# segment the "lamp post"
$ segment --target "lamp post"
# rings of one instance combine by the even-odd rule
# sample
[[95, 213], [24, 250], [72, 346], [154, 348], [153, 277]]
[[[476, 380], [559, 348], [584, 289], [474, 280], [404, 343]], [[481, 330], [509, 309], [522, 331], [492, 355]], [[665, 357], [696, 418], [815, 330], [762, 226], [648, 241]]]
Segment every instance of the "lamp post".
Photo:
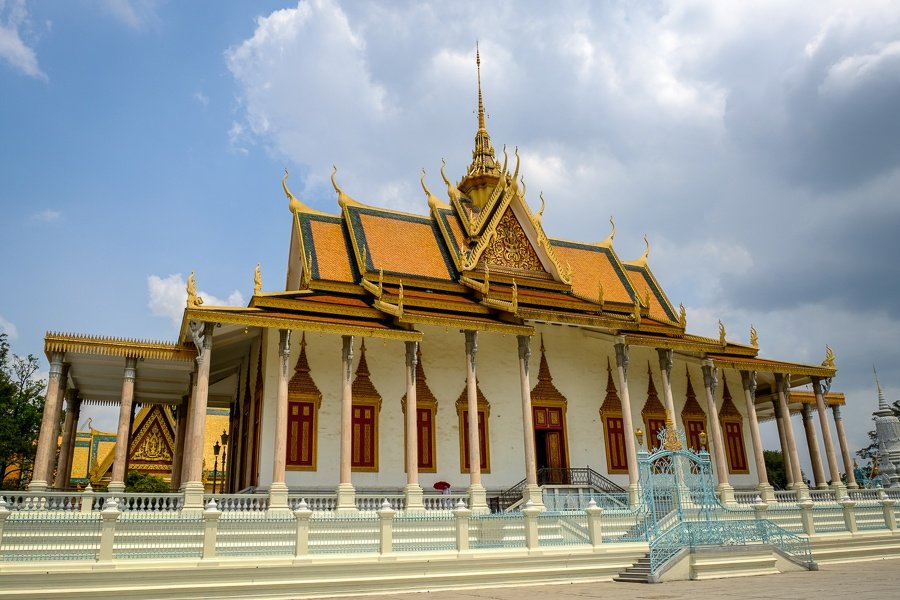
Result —
[[707, 435], [705, 431], [701, 431], [698, 435], [700, 447], [701, 452], [702, 451], [706, 451], [707, 441]]
[[637, 438], [638, 446], [643, 449], [643, 440], [644, 434], [641, 428], [637, 428], [635, 432], [636, 438]]
[[213, 486], [212, 493], [215, 494], [216, 492], [217, 475], [218, 469], [218, 459], [221, 447], [218, 441], [216, 441], [213, 447], [214, 457], [215, 457], [213, 473]]
[[222, 462], [223, 478], [222, 490], [224, 493], [225, 484], [228, 471], [227, 462], [227, 448], [229, 436], [226, 430], [223, 430], [221, 437], [221, 441], [223, 449], [223, 458]]

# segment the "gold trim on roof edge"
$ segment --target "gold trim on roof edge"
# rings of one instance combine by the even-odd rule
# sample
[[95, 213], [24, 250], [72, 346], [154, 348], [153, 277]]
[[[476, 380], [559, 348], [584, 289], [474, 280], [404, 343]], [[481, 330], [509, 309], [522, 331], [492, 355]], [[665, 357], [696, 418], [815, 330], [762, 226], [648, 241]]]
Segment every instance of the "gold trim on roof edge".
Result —
[[77, 334], [53, 332], [47, 332], [45, 336], [45, 353], [60, 352], [69, 352], [86, 354], [164, 360], [192, 361], [196, 356], [196, 352], [191, 348], [173, 343], [134, 339], [96, 336], [87, 334]]
[[715, 357], [707, 357], [713, 362], [714, 366], [725, 368], [732, 368], [738, 370], [748, 370], [763, 371], [783, 374], [813, 376], [820, 377], [834, 377], [836, 370], [820, 366], [807, 365], [796, 363], [771, 362], [766, 359], [757, 359], [753, 362], [742, 361], [740, 357], [727, 358]]

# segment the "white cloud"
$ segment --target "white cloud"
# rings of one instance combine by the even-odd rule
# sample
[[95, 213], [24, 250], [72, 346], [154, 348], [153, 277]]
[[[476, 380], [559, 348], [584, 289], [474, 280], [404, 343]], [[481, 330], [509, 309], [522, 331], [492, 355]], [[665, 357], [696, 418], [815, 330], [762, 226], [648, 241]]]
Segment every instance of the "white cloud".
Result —
[[11, 322], [0, 316], [0, 333], [5, 333], [10, 341], [15, 341], [18, 337], [18, 331], [16, 326]]
[[192, 98], [197, 102], [205, 109], [209, 104], [209, 97], [201, 91], [196, 91], [192, 94]]
[[45, 222], [52, 222], [57, 220], [61, 218], [62, 214], [61, 212], [56, 210], [50, 209], [44, 209], [44, 210], [34, 214], [32, 217], [33, 219]]
[[134, 30], [140, 30], [158, 23], [159, 18], [156, 12], [160, 3], [159, 0], [104, 0], [103, 4], [109, 14], [125, 25]]
[[[148, 290], [149, 294], [148, 307], [154, 316], [168, 317], [177, 328], [181, 323], [187, 299], [186, 282], [182, 275], [178, 273], [162, 278], [156, 275], [148, 275]], [[204, 300], [204, 306], [242, 306], [246, 303], [240, 291], [235, 290], [230, 293], [226, 299], [221, 299], [201, 290], [197, 293]]]
[[820, 86], [820, 90], [825, 93], [848, 93], [871, 79], [889, 77], [896, 78], [900, 73], [900, 39], [885, 45], [876, 52], [860, 54], [846, 57], [830, 67], [824, 80]]
[[9, 2], [5, 0], [0, 0], [0, 59], [16, 69], [29, 76], [40, 80], [47, 81], [47, 76], [41, 69], [34, 49], [23, 40], [23, 31], [27, 31], [29, 23], [27, 10], [24, 0], [13, 0]]

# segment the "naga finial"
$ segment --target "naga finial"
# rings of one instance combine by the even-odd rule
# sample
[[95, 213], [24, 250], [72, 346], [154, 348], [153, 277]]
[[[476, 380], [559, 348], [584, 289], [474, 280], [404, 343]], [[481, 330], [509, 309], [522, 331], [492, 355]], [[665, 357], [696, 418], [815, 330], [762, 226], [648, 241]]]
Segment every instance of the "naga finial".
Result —
[[726, 337], [726, 329], [724, 323], [720, 320], [718, 321], [719, 335], [719, 343], [724, 346], [727, 344]]
[[536, 218], [539, 222], [540, 221], [544, 212], [545, 208], [545, 200], [543, 196], [543, 192], [542, 189], [539, 193], [539, 198], [541, 202], [541, 206], [539, 210], [536, 214]]
[[501, 172], [505, 175], [507, 172], [508, 156], [506, 148], [506, 144], [504, 144], [502, 149], [504, 157], [503, 167]]
[[454, 201], [458, 201], [462, 196], [461, 192], [458, 189], [447, 177], [445, 173], [445, 169], [446, 163], [442, 157], [442, 165], [440, 171], [442, 178], [447, 186], [448, 196]]
[[821, 365], [831, 369], [836, 369], [835, 360], [835, 355], [833, 350], [826, 343], [826, 352], [825, 359]]
[[687, 324], [686, 314], [686, 310], [683, 304], [679, 304], [679, 309], [678, 324], [680, 328], [685, 329]]
[[428, 188], [425, 182], [426, 172], [425, 168], [423, 166], [422, 171], [422, 175], [420, 179], [421, 186], [426, 196], [429, 206], [432, 207], [438, 206], [443, 204]]
[[636, 262], [646, 267], [648, 262], [648, 259], [651, 247], [647, 234], [644, 234], [643, 239], [645, 243], [645, 250], [642, 255]]
[[295, 197], [289, 189], [286, 183], [290, 172], [285, 167], [282, 183], [283, 189], [289, 201], [289, 208], [292, 213], [298, 212], [304, 208], [303, 204]]
[[759, 340], [758, 333], [755, 327], [751, 323], [750, 330], [750, 345], [754, 348], [759, 348]]
[[613, 242], [614, 236], [616, 232], [616, 227], [612, 216], [611, 215], [609, 221], [611, 226], [611, 230], [609, 234], [605, 240], [600, 244], [603, 246], [611, 247]]
[[191, 271], [187, 281], [186, 289], [187, 293], [187, 308], [193, 308], [203, 305], [203, 300], [197, 293], [194, 271]]
[[331, 176], [331, 181], [335, 190], [338, 195], [338, 201], [339, 205], [343, 208], [347, 204], [360, 204], [352, 198], [343, 191], [336, 181], [336, 177], [337, 169], [336, 165], [333, 165], [333, 170]]
[[520, 159], [517, 145], [514, 149], [514, 154], [516, 158], [516, 165], [515, 170], [512, 177], [511, 186], [513, 194], [518, 192], [518, 180], [520, 165]]
[[255, 296], [260, 294], [262, 290], [261, 265], [257, 263], [254, 274], [254, 292], [253, 292]]

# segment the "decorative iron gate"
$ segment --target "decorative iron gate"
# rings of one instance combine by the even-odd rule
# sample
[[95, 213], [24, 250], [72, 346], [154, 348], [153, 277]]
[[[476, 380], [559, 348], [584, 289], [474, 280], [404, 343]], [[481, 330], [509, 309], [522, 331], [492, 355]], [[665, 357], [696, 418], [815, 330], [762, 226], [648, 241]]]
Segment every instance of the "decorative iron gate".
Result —
[[646, 529], [648, 541], [652, 541], [666, 530], [684, 521], [707, 522], [717, 521], [719, 506], [708, 452], [703, 449], [698, 453], [686, 447], [684, 431], [675, 428], [670, 424], [658, 433], [658, 447], [650, 454], [643, 445], [638, 454], [641, 493], [646, 514]]

